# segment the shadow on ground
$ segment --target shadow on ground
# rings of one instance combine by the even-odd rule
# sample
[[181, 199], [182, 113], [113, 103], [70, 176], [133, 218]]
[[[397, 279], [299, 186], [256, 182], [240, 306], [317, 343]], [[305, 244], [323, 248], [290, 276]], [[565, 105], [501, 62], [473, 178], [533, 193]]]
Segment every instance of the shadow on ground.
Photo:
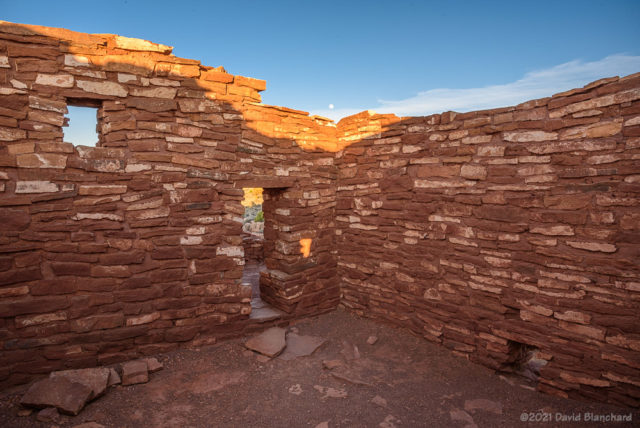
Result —
[[[448, 350], [413, 336], [405, 330], [358, 317], [339, 309], [329, 314], [298, 321], [288, 328], [289, 332], [323, 337], [327, 341], [310, 356], [287, 361], [279, 358], [270, 359], [248, 350], [243, 345], [247, 338], [233, 340], [199, 349], [177, 351], [158, 356], [164, 367], [145, 384], [113, 387], [108, 394], [91, 403], [76, 417], [59, 416], [58, 421], [43, 423], [37, 421], [35, 412], [27, 416], [17, 416], [22, 407], [18, 403], [26, 385], [0, 393], [0, 427], [71, 427], [90, 421], [109, 427], [285, 427], [418, 427], [510, 427], [531, 425], [521, 422], [521, 416], [549, 415], [550, 421], [532, 424], [545, 427], [599, 425], [583, 422], [588, 413], [595, 415], [631, 415], [633, 422], [612, 424], [612, 426], [631, 426], [640, 419], [640, 412], [596, 403], [584, 403], [541, 394], [494, 374], [488, 369], [451, 355]], [[581, 416], [582, 422], [561, 422], [558, 417]]]

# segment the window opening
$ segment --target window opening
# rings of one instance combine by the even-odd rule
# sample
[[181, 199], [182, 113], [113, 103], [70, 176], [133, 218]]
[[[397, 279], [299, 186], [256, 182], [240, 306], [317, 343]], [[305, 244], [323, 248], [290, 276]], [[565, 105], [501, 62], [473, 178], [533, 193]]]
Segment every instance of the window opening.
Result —
[[99, 140], [97, 129], [98, 121], [97, 117], [98, 111], [98, 106], [88, 105], [68, 105], [68, 114], [65, 116], [64, 141], [71, 143], [75, 146], [84, 146], [95, 147]]

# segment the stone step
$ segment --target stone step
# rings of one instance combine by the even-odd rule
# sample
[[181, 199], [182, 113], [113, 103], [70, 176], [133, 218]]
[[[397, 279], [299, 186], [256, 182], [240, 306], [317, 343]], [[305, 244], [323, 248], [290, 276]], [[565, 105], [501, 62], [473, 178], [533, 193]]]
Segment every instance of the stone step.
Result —
[[260, 323], [270, 321], [281, 318], [285, 314], [281, 311], [266, 305], [258, 308], [252, 308], [252, 310], [249, 319]]

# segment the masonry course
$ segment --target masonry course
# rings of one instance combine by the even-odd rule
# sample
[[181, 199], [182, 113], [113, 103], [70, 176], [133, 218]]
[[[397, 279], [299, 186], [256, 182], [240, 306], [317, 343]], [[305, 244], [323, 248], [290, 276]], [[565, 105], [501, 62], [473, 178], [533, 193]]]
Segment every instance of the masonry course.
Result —
[[[640, 245], [640, 75], [604, 79], [581, 88], [512, 107], [460, 114], [452, 112], [408, 119], [365, 111], [336, 123], [301, 111], [259, 103], [264, 81], [234, 75], [171, 55], [171, 47], [114, 35], [95, 35], [3, 22], [0, 26], [0, 285], [0, 385], [17, 384], [54, 370], [102, 365], [238, 335], [250, 328], [251, 290], [243, 284], [242, 187], [265, 187], [265, 261], [268, 268], [260, 286], [263, 300], [283, 311], [288, 319], [328, 312], [340, 304], [359, 314], [396, 323], [471, 360], [498, 370], [512, 370], [522, 349], [534, 349], [543, 361], [537, 389], [555, 395], [587, 398], [630, 406], [640, 405]], [[62, 140], [67, 104], [98, 107], [99, 147], [78, 147]], [[309, 258], [300, 253], [300, 240], [311, 239]]]

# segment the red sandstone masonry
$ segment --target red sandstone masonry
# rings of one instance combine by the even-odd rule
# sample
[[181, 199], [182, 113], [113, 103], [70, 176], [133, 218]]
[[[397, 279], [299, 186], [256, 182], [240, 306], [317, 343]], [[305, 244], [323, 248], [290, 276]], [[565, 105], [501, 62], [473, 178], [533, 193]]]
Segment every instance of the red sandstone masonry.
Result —
[[538, 347], [548, 363], [541, 373], [539, 390], [562, 396], [579, 396], [633, 406], [640, 405], [640, 245], [640, 75], [622, 78], [606, 79], [583, 88], [508, 108], [460, 114], [453, 113], [406, 119], [364, 112], [341, 121], [337, 128], [345, 147], [338, 155], [337, 222], [339, 265], [344, 305], [363, 315], [383, 318], [407, 327], [431, 341], [443, 344], [455, 353], [496, 369], [506, 368], [512, 361], [515, 343]]
[[[262, 278], [262, 298], [294, 317], [331, 310], [340, 301], [359, 314], [391, 320], [482, 364], [499, 370], [511, 364], [516, 342], [539, 348], [547, 361], [538, 389], [551, 394], [586, 397], [638, 407], [640, 399], [640, 323], [640, 230], [640, 76], [607, 79], [553, 97], [490, 111], [408, 118], [362, 112], [337, 124], [296, 110], [259, 104], [266, 83], [172, 56], [170, 47], [112, 35], [91, 35], [56, 29], [0, 23], [0, 348], [0, 385], [18, 383], [59, 368], [88, 366], [127, 359], [241, 333], [248, 325], [250, 290], [240, 285], [243, 264], [241, 187], [265, 187], [265, 259], [270, 272]], [[100, 148], [82, 148], [62, 141], [67, 103], [99, 106]], [[299, 240], [312, 238], [310, 258], [301, 257]]]
[[[201, 344], [232, 334], [240, 334], [249, 322], [251, 288], [240, 285], [244, 260], [241, 225], [243, 184], [279, 188], [266, 210], [268, 234], [273, 245], [264, 254], [272, 274], [265, 282], [264, 298], [294, 316], [318, 313], [335, 308], [339, 297], [333, 239], [335, 169], [332, 155], [321, 149], [331, 146], [335, 151], [335, 127], [301, 112], [258, 104], [264, 81], [227, 74], [223, 69], [200, 66], [200, 62], [172, 56], [170, 47], [112, 35], [89, 35], [57, 29], [2, 23], [0, 29], [0, 218], [4, 226], [0, 239], [0, 384], [21, 383], [35, 375], [66, 367], [93, 366], [172, 349], [183, 343]], [[63, 127], [67, 104], [98, 106], [99, 148], [77, 147], [63, 141]], [[303, 260], [296, 243], [301, 237], [314, 239], [311, 258]], [[301, 127], [310, 129], [300, 136]]]

